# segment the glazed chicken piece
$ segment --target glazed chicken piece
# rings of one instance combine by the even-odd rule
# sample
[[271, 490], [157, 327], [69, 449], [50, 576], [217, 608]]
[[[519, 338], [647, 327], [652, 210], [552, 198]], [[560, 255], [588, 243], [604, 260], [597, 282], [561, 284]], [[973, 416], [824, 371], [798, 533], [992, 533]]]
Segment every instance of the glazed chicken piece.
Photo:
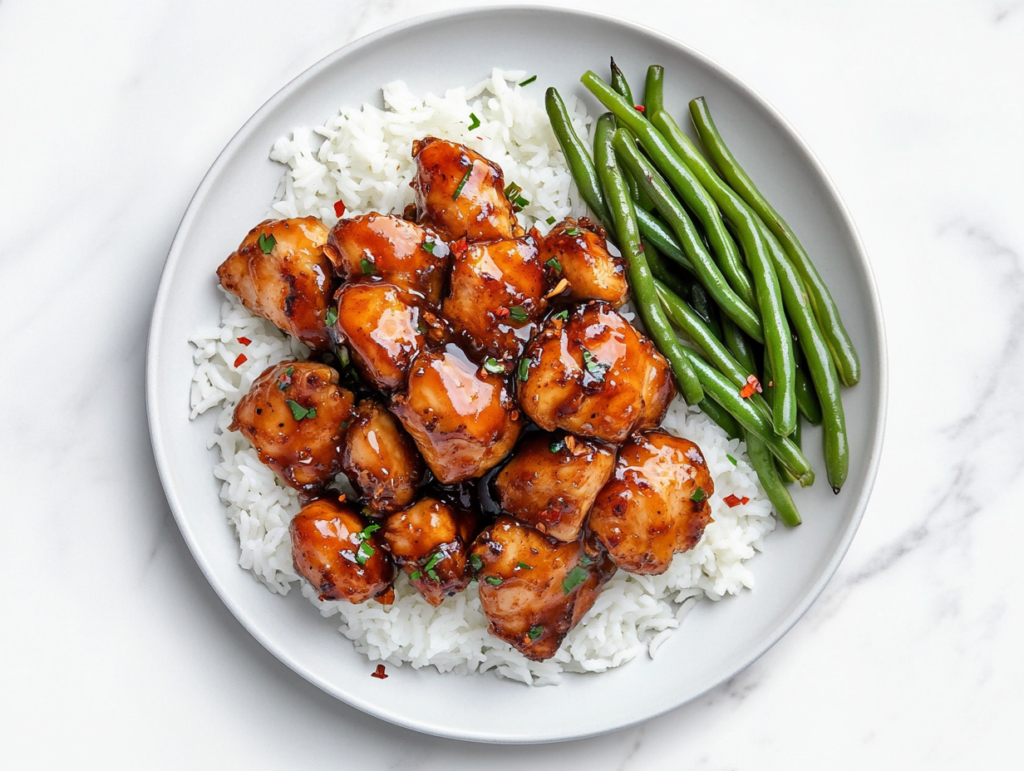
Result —
[[650, 340], [643, 336], [605, 302], [591, 302], [572, 309], [564, 323], [556, 313], [527, 347], [519, 367], [518, 397], [521, 407], [538, 426], [549, 431], [559, 428], [574, 434], [618, 444], [639, 426], [657, 425], [675, 393], [675, 385], [669, 374], [667, 363]]
[[354, 398], [352, 393], [337, 386], [339, 374], [327, 365], [306, 361], [284, 361], [264, 371], [236, 406], [230, 430], [240, 431], [256, 449], [260, 461], [272, 468], [285, 484], [304, 492], [313, 492], [328, 484], [341, 469], [341, 458], [347, 426], [352, 417]]
[[416, 443], [428, 466], [441, 483], [450, 484], [481, 475], [501, 461], [513, 447], [520, 433], [523, 421], [503, 377], [477, 368], [457, 345], [448, 344], [443, 349], [422, 351], [413, 362], [406, 390], [393, 398], [391, 408]]
[[392, 582], [396, 573], [393, 561], [376, 533], [381, 525], [368, 523], [351, 504], [325, 498], [308, 504], [293, 518], [289, 526], [295, 570], [319, 590], [319, 600], [335, 600], [359, 603], [376, 597], [385, 605], [393, 601]]
[[441, 310], [466, 350], [480, 357], [517, 358], [537, 329], [537, 322], [546, 310], [544, 270], [533, 240], [520, 239], [476, 243], [454, 255], [449, 292]]
[[512, 203], [505, 197], [503, 173], [498, 166], [465, 146], [433, 137], [428, 137], [413, 142], [412, 153], [417, 163], [417, 175], [413, 182], [416, 205], [422, 221], [436, 230], [449, 242], [465, 237], [469, 241], [517, 238], [524, 233], [516, 218]]
[[356, 283], [344, 285], [338, 295], [336, 331], [340, 340], [347, 345], [354, 363], [363, 376], [379, 389], [388, 390], [400, 389], [405, 382], [411, 362], [427, 340], [427, 329], [424, 312], [413, 296], [388, 283], [371, 280], [364, 280]]
[[707, 524], [712, 521], [708, 499], [714, 493], [714, 484], [699, 447], [693, 443], [662, 431], [649, 431], [636, 435], [620, 447], [613, 477], [599, 494], [590, 514], [589, 527], [605, 547], [617, 565], [628, 572], [646, 574], [661, 574], [667, 569], [674, 553], [688, 550], [697, 544]]
[[586, 549], [582, 540], [565, 543], [558, 542], [503, 514], [476, 538], [469, 560], [476, 567], [482, 608], [488, 620], [490, 633], [509, 643], [530, 659], [540, 661], [554, 656], [566, 634], [580, 621], [596, 599], [603, 585], [615, 571], [614, 565], [599, 547]]
[[412, 440], [397, 421], [380, 402], [374, 399], [363, 399], [356, 409], [355, 418], [347, 429], [341, 463], [344, 473], [359, 490], [373, 516], [378, 516], [400, 510], [412, 503], [424, 471], [424, 464]]
[[560, 541], [575, 541], [579, 536], [583, 522], [599, 492], [611, 476], [616, 455], [609, 446], [571, 436], [538, 433], [528, 437], [521, 443], [513, 457], [497, 475], [495, 483], [502, 508], [523, 522]]
[[451, 597], [467, 587], [473, 574], [467, 567], [468, 550], [476, 534], [477, 518], [471, 511], [461, 510], [430, 497], [425, 497], [407, 509], [390, 515], [385, 522], [383, 536], [395, 560], [409, 576], [412, 584], [432, 606], [437, 606], [447, 597]]
[[617, 308], [629, 300], [625, 260], [620, 257], [614, 257], [608, 252], [604, 229], [587, 218], [575, 219], [567, 218], [555, 226], [541, 242], [540, 258], [550, 272], [552, 287], [564, 278], [568, 283], [568, 288], [559, 295], [559, 299], [576, 301], [601, 300]]
[[372, 213], [339, 221], [329, 233], [325, 252], [344, 281], [353, 282], [365, 276], [376, 276], [407, 291], [421, 295], [434, 309], [439, 306], [449, 263], [450, 249], [434, 231], [396, 216]]
[[333, 294], [332, 267], [323, 250], [328, 234], [327, 228], [314, 217], [274, 221], [267, 220], [250, 231], [241, 244], [218, 268], [217, 275], [224, 289], [240, 298], [244, 306], [253, 313], [267, 319], [314, 350], [329, 351], [333, 345], [325, 319]]

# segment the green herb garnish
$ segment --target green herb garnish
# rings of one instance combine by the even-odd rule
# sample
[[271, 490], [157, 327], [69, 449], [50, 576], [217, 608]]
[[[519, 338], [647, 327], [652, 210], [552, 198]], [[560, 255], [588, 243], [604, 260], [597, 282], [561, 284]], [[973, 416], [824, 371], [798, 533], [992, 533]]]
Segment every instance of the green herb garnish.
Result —
[[524, 357], [519, 364], [517, 373], [519, 381], [527, 381], [529, 374], [530, 359]]
[[276, 240], [274, 236], [261, 233], [258, 240], [258, 245], [264, 254], [271, 254], [276, 244]]
[[555, 453], [559, 452], [565, 444], [561, 439], [550, 443], [549, 448], [550, 452]]
[[691, 495], [690, 500], [696, 503], [699, 503], [704, 500], [706, 496], [706, 492], [701, 487], [697, 487], [693, 494]]
[[519, 306], [511, 306], [509, 309], [509, 316], [515, 321], [521, 323], [526, 321], [529, 319], [529, 315], [523, 307]]
[[292, 384], [291, 378], [294, 371], [294, 367], [289, 367], [277, 384], [278, 390], [283, 391], [287, 390]]
[[567, 235], [573, 236], [577, 236], [580, 234], [580, 230], [575, 227], [569, 227], [571, 228], [566, 228], [563, 232]]
[[503, 579], [499, 577], [495, 576], [488, 576], [484, 579], [492, 585], [497, 586], [503, 584]]
[[484, 370], [492, 374], [500, 374], [504, 373], [504, 366], [494, 358], [492, 357], [486, 359], [483, 366]]
[[568, 319], [568, 310], [564, 310], [551, 317], [554, 319], [565, 321]]
[[366, 258], [362, 258], [360, 262], [361, 271], [364, 276], [370, 276], [376, 274], [376, 268], [373, 262]]
[[360, 542], [360, 544], [356, 552], [356, 562], [361, 565], [364, 565], [370, 557], [374, 555], [375, 551], [367, 541]]
[[585, 553], [581, 557], [579, 561], [579, 565], [583, 567], [588, 567], [595, 564], [595, 560]]
[[727, 454], [727, 459], [735, 466], [739, 465], [737, 459], [732, 456]]
[[296, 421], [300, 421], [305, 418], [316, 418], [316, 412], [315, 408], [305, 408], [293, 399], [287, 399], [286, 402], [292, 413], [293, 417]]
[[574, 589], [585, 581], [588, 576], [588, 571], [577, 564], [569, 573], [562, 583], [563, 592], [566, 596]]
[[422, 249], [430, 254], [434, 254], [434, 249], [436, 245], [435, 242], [428, 241], [424, 241], [421, 246]]
[[477, 128], [481, 125], [481, 122], [476, 114], [471, 112], [470, 115], [472, 121], [467, 129], [471, 131]]
[[530, 84], [537, 80], [537, 75], [534, 75], [517, 84], [520, 86], [525, 86]]
[[555, 224], [556, 220], [554, 216], [549, 216], [546, 220], [547, 224], [551, 225]]
[[415, 581], [416, 580], [420, 580], [422, 577], [422, 573], [419, 571], [414, 571], [414, 572], [410, 574], [410, 579]]
[[517, 562], [517, 567], [521, 569], [528, 570], [532, 570], [533, 566], [530, 565], [521, 561]]
[[514, 201], [522, 193], [522, 188], [512, 181], [504, 188], [504, 194], [509, 201]]
[[337, 320], [338, 316], [337, 309], [332, 307], [327, 310], [325, 317], [325, 324], [328, 326], [333, 326]]
[[469, 179], [474, 169], [474, 163], [471, 163], [469, 168], [460, 181], [453, 195], [453, 200], [457, 200], [459, 197], [465, 185]]
[[610, 365], [598, 361], [594, 355], [588, 349], [583, 349], [582, 354], [585, 368], [590, 375], [598, 382], [603, 382], [606, 373]]
[[470, 555], [469, 560], [470, 564], [475, 571], [480, 570], [483, 566], [483, 562], [481, 558], [478, 554], [474, 553]]
[[562, 272], [562, 266], [560, 262], [557, 258], [552, 257], [547, 262], [546, 260], [545, 265], [553, 270], [559, 274]]
[[524, 198], [524, 197], [520, 195], [515, 198], [513, 202], [515, 207], [520, 210], [524, 208], [530, 204], [529, 200]]
[[531, 627], [528, 633], [528, 637], [530, 642], [534, 641], [542, 635], [544, 631], [544, 627], [540, 625], [535, 626]]

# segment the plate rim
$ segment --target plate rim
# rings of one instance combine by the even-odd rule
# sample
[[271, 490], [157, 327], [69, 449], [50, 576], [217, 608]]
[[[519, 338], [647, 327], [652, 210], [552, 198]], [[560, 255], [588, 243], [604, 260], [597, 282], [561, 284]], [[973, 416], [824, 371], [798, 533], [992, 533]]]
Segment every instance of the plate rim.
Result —
[[[214, 591], [239, 623], [272, 655], [312, 684], [346, 704], [386, 722], [429, 735], [465, 741], [500, 744], [537, 744], [576, 740], [630, 728], [685, 706], [744, 671], [781, 640], [814, 604], [841, 564], [861, 523], [874, 488], [883, 450], [887, 418], [889, 379], [885, 321], [875, 276], [866, 248], [847, 205], [829, 174], [804, 138], [763, 95], [729, 69], [687, 42], [642, 23], [595, 11], [527, 4], [503, 4], [479, 8], [458, 8], [418, 15], [356, 38], [318, 60], [290, 80], [263, 103], [232, 136], [201, 179], [177, 227], [160, 276], [147, 339], [145, 388], [147, 419], [154, 459], [165, 497], [190, 553]], [[719, 75], [764, 111], [803, 155], [827, 189], [850, 236], [854, 254], [864, 279], [869, 308], [876, 327], [878, 393], [875, 438], [867, 453], [864, 483], [836, 550], [804, 597], [723, 680], [658, 711], [625, 721], [614, 727], [535, 739], [467, 731], [454, 725], [447, 731], [338, 689], [276, 647], [264, 634], [207, 565], [194, 532], [188, 524], [174, 485], [157, 410], [161, 386], [157, 377], [161, 355], [158, 343], [172, 283], [190, 226], [220, 174], [241, 143], [271, 111], [336, 61], [387, 37], [418, 26], [452, 18], [485, 17], [509, 12], [567, 16], [609, 23], [658, 40], [685, 53]]]

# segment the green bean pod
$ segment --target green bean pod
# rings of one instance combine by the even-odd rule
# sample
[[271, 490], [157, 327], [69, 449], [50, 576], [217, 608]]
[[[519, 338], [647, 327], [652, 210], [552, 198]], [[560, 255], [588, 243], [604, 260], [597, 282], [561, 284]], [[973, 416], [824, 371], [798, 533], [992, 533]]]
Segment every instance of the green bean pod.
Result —
[[612, 137], [616, 132], [613, 115], [606, 113], [598, 119], [595, 134], [594, 149], [595, 161], [604, 196], [611, 213], [619, 247], [628, 264], [628, 274], [635, 304], [645, 323], [648, 333], [670, 364], [684, 398], [690, 404], [698, 404], [704, 397], [700, 382], [661, 307], [648, 264], [645, 258], [633, 206], [612, 145]]
[[678, 276], [675, 272], [671, 271], [657, 248], [642, 236], [641, 241], [644, 248], [644, 253], [653, 276], [656, 280], [667, 287], [678, 296], [689, 296], [692, 282]]
[[719, 340], [723, 339], [722, 332], [715, 306], [710, 297], [699, 281], [694, 280], [690, 285], [689, 302], [690, 306], [707, 326], [710, 332]]
[[696, 271], [692, 264], [683, 251], [676, 238], [664, 224], [654, 215], [641, 209], [636, 209], [638, 225], [643, 236], [653, 244], [663, 253], [690, 273], [695, 275]]
[[664, 109], [663, 96], [664, 68], [660, 65], [650, 65], [646, 73], [644, 100], [645, 114], [649, 116]]
[[805, 420], [812, 425], [820, 425], [822, 421], [822, 409], [814, 388], [806, 373], [806, 360], [803, 361], [799, 346], [797, 346], [797, 365], [795, 381], [794, 380], [798, 411]]
[[638, 150], [629, 133], [619, 129], [614, 138], [615, 152], [637, 180], [653, 199], [657, 209], [667, 221], [683, 244], [700, 280], [723, 312], [729, 316], [749, 335], [760, 342], [764, 341], [761, 319], [732, 289], [723, 276], [717, 265], [707, 252], [693, 223], [682, 206], [675, 198], [668, 186], [651, 164]]
[[733, 417], [716, 402], [712, 399], [706, 397], [698, 405], [701, 411], [726, 432], [729, 438], [739, 439], [743, 439], [743, 430]]
[[[676, 191], [686, 205], [702, 224], [720, 268], [732, 288], [748, 306], [755, 306], [755, 288], [744, 267], [735, 243], [725, 228], [718, 210], [713, 201], [684, 163], [676, 156], [669, 145], [652, 124], [637, 111], [631, 100], [628, 101], [589, 70], [582, 78], [584, 85], [614, 114], [622, 127], [627, 129], [637, 138], [659, 172]], [[680, 236], [684, 249], [688, 242]], [[696, 258], [689, 253], [692, 262]]]
[[661, 131], [667, 142], [687, 166], [731, 222], [740, 240], [754, 281], [768, 354], [772, 363], [777, 397], [774, 404], [773, 421], [776, 433], [787, 436], [795, 427], [798, 408], [795, 385], [795, 351], [778, 280], [768, 248], [758, 234], [756, 217], [732, 191], [728, 191], [703, 158], [695, 159], [699, 154], [671, 117], [663, 111], [650, 116], [652, 123]]
[[698, 376], [706, 394], [732, 415], [743, 428], [757, 435], [766, 443], [772, 454], [780, 460], [798, 479], [802, 486], [810, 486], [814, 480], [814, 473], [806, 457], [789, 437], [780, 437], [775, 434], [768, 419], [752, 404], [741, 396], [738, 389], [721, 373], [709, 364], [695, 351], [683, 348], [685, 354]]
[[734, 358], [747, 373], [757, 376], [760, 370], [757, 364], [757, 357], [754, 351], [752, 343], [730, 319], [726, 318], [722, 320], [723, 336], [723, 341]]
[[824, 281], [803, 246], [786, 222], [761, 193], [731, 152], [716, 128], [705, 99], [700, 96], [689, 103], [691, 118], [703, 144], [724, 178], [758, 215], [771, 233], [777, 238], [802, 279], [819, 325], [843, 383], [848, 386], [856, 385], [860, 377], [860, 363], [854, 346], [842, 322], [839, 311]]
[[[631, 89], [625, 76], [612, 57], [610, 60], [611, 78], [612, 87], [628, 102], [633, 103], [634, 99]], [[650, 198], [638, 185], [635, 179], [631, 175], [626, 174], [626, 182], [635, 205], [638, 209], [648, 212], [652, 211], [654, 207]]]
[[745, 435], [748, 458], [777, 514], [785, 525], [791, 527], [799, 525], [802, 521], [796, 506], [777, 469], [771, 452], [766, 443], [753, 433], [748, 431]]

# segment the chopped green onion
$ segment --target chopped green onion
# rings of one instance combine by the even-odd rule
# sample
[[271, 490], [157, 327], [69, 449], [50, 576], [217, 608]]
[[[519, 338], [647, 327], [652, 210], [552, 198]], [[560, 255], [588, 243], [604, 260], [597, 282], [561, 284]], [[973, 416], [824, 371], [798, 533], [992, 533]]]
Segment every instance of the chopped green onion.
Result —
[[518, 370], [517, 374], [520, 381], [527, 381], [529, 374], [530, 359], [524, 357], [520, 362], [518, 366]]
[[595, 564], [595, 560], [585, 553], [581, 557], [579, 561], [579, 565], [583, 567], [588, 567]]
[[520, 196], [522, 190], [520, 186], [513, 182], [511, 182], [504, 188], [504, 194], [509, 201], [513, 201]]
[[360, 262], [361, 267], [361, 271], [364, 276], [368, 276], [376, 274], [376, 269], [374, 263], [368, 259], [362, 258]]
[[424, 570], [429, 573], [444, 557], [444, 553], [439, 550], [432, 555], [424, 567]]
[[316, 412], [315, 408], [305, 408], [293, 399], [287, 399], [286, 402], [292, 413], [295, 420], [300, 421], [305, 418], [316, 418]]
[[557, 258], [553, 257], [545, 262], [545, 265], [553, 270], [559, 274], [562, 272], [562, 266], [560, 262]]
[[470, 115], [472, 121], [467, 129], [471, 131], [477, 128], [481, 125], [481, 122], [476, 114], [471, 112]]
[[366, 527], [360, 534], [362, 540], [369, 538], [372, 534], [380, 529], [382, 525], [374, 523]]
[[469, 558], [469, 561], [473, 569], [478, 571], [482, 568], [483, 562], [480, 556], [476, 553], [472, 553]]
[[434, 249], [436, 245], [435, 242], [428, 241], [424, 241], [421, 247], [423, 250], [431, 254], [434, 254]]
[[414, 572], [410, 574], [410, 579], [416, 581], [414, 580], [419, 580], [423, 577], [421, 571], [414, 571]]
[[521, 561], [520, 560], [517, 564], [517, 568], [528, 570], [532, 570], [533, 566], [530, 565]]
[[264, 254], [271, 254], [276, 244], [276, 240], [274, 236], [261, 233], [258, 240], [258, 245]]
[[564, 441], [558, 440], [550, 443], [549, 448], [550, 452], [555, 453], [559, 452], [564, 445]]
[[555, 224], [556, 220], [556, 218], [552, 216], [549, 216], [546, 220], [547, 224], [551, 225]]
[[585, 581], [588, 576], [588, 571], [578, 565], [569, 572], [562, 584], [563, 592], [566, 596], [574, 589]]
[[437, 574], [434, 569], [427, 569], [426, 572], [429, 578], [436, 583], [441, 583], [441, 580]]
[[565, 321], [567, 320], [569, 315], [568, 310], [564, 310], [551, 317], [554, 319]]
[[338, 316], [337, 309], [332, 307], [327, 310], [325, 317], [325, 324], [328, 326], [333, 326], [337, 320]]
[[608, 364], [597, 361], [596, 357], [588, 349], [583, 349], [582, 354], [586, 370], [596, 381], [603, 382], [606, 373], [609, 368]]
[[697, 487], [693, 494], [691, 495], [690, 500], [696, 503], [699, 503], [704, 500], [706, 496], [706, 492], [701, 487]]
[[492, 374], [500, 374], [504, 373], [504, 366], [494, 358], [492, 357], [485, 360], [483, 367], [486, 371]]
[[727, 459], [735, 466], [739, 465], [737, 459], [732, 456], [727, 454]]
[[524, 208], [530, 204], [529, 200], [524, 198], [523, 196], [519, 195], [514, 199], [514, 205], [520, 209]]
[[540, 625], [535, 626], [531, 627], [528, 633], [528, 637], [530, 642], [534, 641], [542, 635], [544, 631], [544, 627]]
[[564, 234], [572, 236], [577, 236], [581, 233], [579, 229], [575, 227], [571, 227], [564, 230]]
[[495, 576], [488, 576], [484, 579], [492, 585], [497, 586], [503, 584], [503, 579], [499, 577]]
[[375, 551], [367, 541], [360, 542], [360, 545], [356, 552], [356, 562], [361, 565], [364, 565], [368, 559], [374, 555]]
[[523, 307], [519, 306], [513, 306], [509, 308], [510, 316], [514, 321], [521, 323], [526, 321], [529, 319], [529, 315]]
[[474, 169], [474, 162], [471, 162], [469, 168], [460, 181], [453, 195], [453, 200], [457, 200], [459, 197], [465, 185], [469, 179]]
[[520, 86], [525, 86], [530, 84], [537, 80], [537, 75], [534, 75], [517, 84]]

